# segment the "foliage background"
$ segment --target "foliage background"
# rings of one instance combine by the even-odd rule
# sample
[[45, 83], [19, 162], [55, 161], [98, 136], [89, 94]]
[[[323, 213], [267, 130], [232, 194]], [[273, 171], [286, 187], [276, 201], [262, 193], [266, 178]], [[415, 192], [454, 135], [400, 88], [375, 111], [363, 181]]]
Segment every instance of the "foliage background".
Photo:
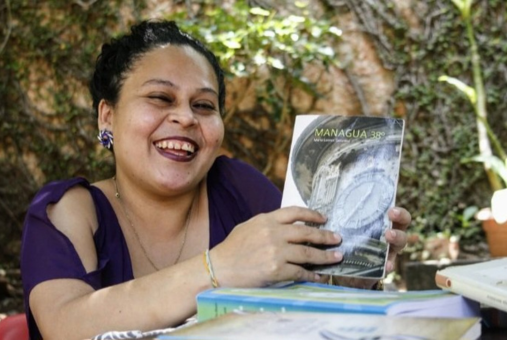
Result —
[[[319, 76], [309, 80], [304, 71], [310, 65], [319, 64], [321, 70], [343, 67], [336, 52], [342, 41], [330, 30], [333, 25], [341, 29], [343, 17], [352, 16], [357, 23], [359, 32], [370, 41], [382, 67], [392, 75], [394, 91], [381, 115], [405, 118], [407, 125], [397, 204], [408, 208], [414, 218], [411, 231], [425, 237], [441, 232], [461, 235], [465, 245], [473, 245], [484, 238], [479, 227], [464, 213], [469, 206], [487, 207], [491, 193], [482, 168], [477, 163], [461, 164], [461, 159], [476, 155], [478, 150], [473, 109], [461, 94], [436, 80], [443, 73], [471, 83], [472, 75], [465, 32], [457, 11], [449, 0], [408, 1], [392, 0], [313, 0], [311, 6], [299, 8], [291, 1], [237, 1], [47, 0], [0, 0], [0, 269], [11, 271], [17, 269], [23, 219], [29, 202], [41, 185], [52, 180], [74, 176], [84, 176], [93, 181], [113, 174], [112, 158], [97, 145], [95, 121], [87, 88], [95, 57], [105, 40], [127, 30], [131, 23], [151, 15], [180, 20], [182, 26], [203, 39], [223, 58], [224, 66], [231, 71], [232, 92], [228, 95], [227, 132], [224, 151], [247, 161], [263, 171], [281, 188], [294, 114], [320, 110], [316, 104], [333, 96], [318, 88]], [[474, 25], [481, 55], [491, 124], [505, 145], [507, 125], [507, 12], [504, 0], [476, 0], [473, 6]], [[288, 18], [287, 10], [301, 14], [304, 20], [293, 27], [300, 37], [298, 47], [291, 50], [291, 35], [270, 25]], [[312, 99], [303, 112], [292, 100], [302, 92]], [[364, 104], [363, 96], [375, 96], [375, 92], [365, 93], [355, 84], [355, 101]], [[259, 6], [270, 11], [269, 17], [248, 14], [248, 9]], [[266, 61], [259, 63], [252, 62], [259, 51], [265, 51]], [[245, 108], [238, 104], [248, 96], [252, 104]], [[371, 114], [363, 104], [356, 114]], [[276, 32], [276, 37], [265, 35], [267, 31]]]

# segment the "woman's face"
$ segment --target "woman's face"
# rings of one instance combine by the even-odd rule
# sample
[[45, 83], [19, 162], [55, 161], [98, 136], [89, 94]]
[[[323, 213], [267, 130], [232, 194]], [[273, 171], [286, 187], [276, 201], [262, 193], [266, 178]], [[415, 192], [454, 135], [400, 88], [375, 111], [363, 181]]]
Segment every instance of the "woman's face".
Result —
[[218, 105], [218, 83], [212, 67], [204, 57], [189, 46], [180, 46], [168, 45], [149, 52], [135, 62], [132, 70], [128, 73], [121, 90], [118, 102], [111, 117], [111, 127], [114, 138], [114, 147], [117, 171], [142, 184], [149, 184], [179, 193], [192, 188], [206, 175], [217, 155], [223, 139], [224, 129]]

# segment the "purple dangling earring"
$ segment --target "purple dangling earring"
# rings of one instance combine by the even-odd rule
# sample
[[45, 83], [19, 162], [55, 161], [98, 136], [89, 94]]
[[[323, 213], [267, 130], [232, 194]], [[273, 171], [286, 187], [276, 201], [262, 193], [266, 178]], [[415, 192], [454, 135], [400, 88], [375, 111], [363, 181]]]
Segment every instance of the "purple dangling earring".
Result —
[[110, 131], [106, 129], [101, 129], [103, 130], [100, 130], [98, 135], [97, 137], [100, 142], [106, 149], [111, 150], [113, 146], [113, 143], [114, 139], [111, 131]]

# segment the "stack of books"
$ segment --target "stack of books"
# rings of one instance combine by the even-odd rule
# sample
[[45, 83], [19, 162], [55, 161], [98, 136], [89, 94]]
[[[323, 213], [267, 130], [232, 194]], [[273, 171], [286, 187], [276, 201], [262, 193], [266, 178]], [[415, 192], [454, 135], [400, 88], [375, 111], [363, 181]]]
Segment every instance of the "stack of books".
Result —
[[446, 291], [461, 295], [480, 303], [481, 307], [481, 316], [486, 327], [493, 329], [502, 329], [507, 335], [507, 258], [499, 258], [473, 264], [450, 266], [438, 271], [435, 276], [436, 285]]
[[468, 265], [452, 266], [447, 267], [436, 272], [435, 283], [444, 290], [465, 296], [481, 303], [498, 309], [507, 313], [507, 258], [501, 258], [499, 259], [491, 260]]
[[303, 312], [372, 314], [427, 317], [447, 317], [451, 318], [474, 317], [479, 315], [479, 304], [462, 296], [441, 290], [435, 290], [400, 292], [393, 292], [359, 289], [305, 282], [299, 282], [273, 288], [222, 288], [205, 291], [197, 295], [197, 316], [199, 321], [209, 320], [231, 312]]
[[155, 338], [161, 340], [179, 339], [222, 340], [232, 339], [237, 340], [347, 340], [377, 339], [432, 340], [474, 340], [479, 338], [481, 334], [480, 318], [467, 318], [453, 319], [406, 317], [402, 320], [397, 317], [382, 315], [348, 314], [327, 314], [303, 312], [286, 313], [274, 312], [253, 313], [235, 312], [208, 321], [195, 324]]

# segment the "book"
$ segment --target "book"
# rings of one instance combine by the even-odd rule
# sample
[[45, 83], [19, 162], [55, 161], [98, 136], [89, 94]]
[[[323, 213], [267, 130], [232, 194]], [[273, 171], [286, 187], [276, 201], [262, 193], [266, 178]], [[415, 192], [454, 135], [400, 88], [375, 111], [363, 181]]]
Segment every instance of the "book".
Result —
[[316, 273], [331, 275], [376, 278], [384, 278], [388, 247], [384, 234], [392, 226], [386, 211], [394, 206], [397, 186], [404, 128], [403, 119], [359, 116], [315, 115], [297, 115], [295, 121], [287, 171], [282, 198], [282, 207], [291, 206], [304, 206], [318, 211], [328, 217], [326, 224], [317, 227], [333, 231], [341, 235], [343, 242], [337, 247], [332, 247], [327, 249], [341, 251], [344, 255], [343, 261], [337, 264], [309, 267]]
[[459, 294], [488, 306], [496, 308], [502, 311], [507, 311], [507, 258], [502, 258], [473, 264], [454, 266], [450, 266], [437, 271], [435, 275], [435, 282], [437, 286], [445, 290]]
[[426, 318], [409, 317], [403, 318], [393, 316], [354, 314], [329, 314], [296, 312], [292, 313], [270, 312], [254, 313], [237, 312], [224, 315], [216, 319], [197, 323], [168, 334], [157, 336], [157, 340], [182, 339], [205, 339], [266, 340], [274, 339], [307, 340], [333, 340], [373, 339], [440, 340], [474, 340], [479, 338], [481, 334], [480, 318], [473, 317], [456, 319]]
[[197, 318], [199, 322], [215, 318], [233, 311], [260, 312], [264, 311], [287, 312], [355, 313], [366, 314], [397, 315], [425, 317], [447, 317], [451, 318], [474, 317], [480, 315], [479, 304], [462, 296], [438, 289], [422, 291], [394, 292], [358, 289], [307, 282], [294, 282], [280, 287], [254, 288], [221, 288], [204, 291], [197, 295]]

